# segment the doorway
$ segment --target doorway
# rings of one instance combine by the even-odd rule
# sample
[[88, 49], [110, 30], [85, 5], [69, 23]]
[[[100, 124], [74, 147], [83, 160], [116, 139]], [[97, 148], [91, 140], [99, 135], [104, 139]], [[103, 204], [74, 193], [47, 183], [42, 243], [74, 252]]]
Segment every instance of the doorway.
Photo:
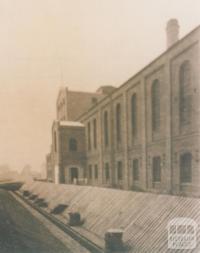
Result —
[[70, 168], [71, 182], [72, 184], [74, 181], [74, 179], [78, 179], [78, 168], [77, 167], [73, 167], [71, 168]]

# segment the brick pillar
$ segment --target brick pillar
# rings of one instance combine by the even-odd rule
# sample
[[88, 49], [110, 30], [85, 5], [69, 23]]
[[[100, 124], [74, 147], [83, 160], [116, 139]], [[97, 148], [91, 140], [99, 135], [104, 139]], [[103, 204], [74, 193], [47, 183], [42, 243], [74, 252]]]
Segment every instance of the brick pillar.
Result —
[[99, 163], [98, 180], [98, 184], [101, 185], [103, 184], [103, 170], [104, 166], [103, 161], [103, 144], [104, 146], [103, 139], [103, 135], [104, 137], [103, 133], [104, 129], [103, 131], [103, 117], [102, 112], [100, 109], [98, 112], [98, 133], [97, 131], [98, 135], [97, 138], [99, 153]]
[[146, 87], [145, 78], [142, 78], [141, 81], [140, 86], [141, 84], [141, 98], [140, 102], [141, 110], [141, 141], [142, 145], [141, 164], [141, 168], [140, 166], [141, 174], [141, 185], [142, 189], [147, 190], [148, 188], [148, 170], [149, 172], [147, 157], [147, 133], [146, 108], [147, 95], [146, 94]]
[[54, 169], [55, 173], [55, 184], [59, 184], [60, 182], [59, 169], [58, 165], [55, 165]]
[[124, 126], [123, 124], [124, 130], [124, 189], [129, 189], [129, 174], [130, 172], [129, 167], [128, 144], [128, 137], [129, 139], [128, 132], [128, 110], [127, 112], [128, 108], [127, 104], [128, 102], [126, 90], [123, 94], [123, 106], [124, 122]]
[[110, 129], [109, 127], [110, 139], [109, 149], [110, 151], [110, 181], [112, 186], [116, 185], [115, 184], [116, 172], [115, 163], [115, 159], [114, 155], [115, 151], [114, 144], [114, 117], [114, 107], [113, 102], [111, 97], [110, 99], [110, 109], [109, 116], [110, 124], [109, 122]]
[[172, 189], [172, 166], [173, 168], [172, 159], [172, 142], [171, 131], [172, 119], [172, 115], [171, 111], [172, 103], [171, 84], [171, 77], [170, 62], [168, 61], [165, 66], [165, 80], [166, 92], [164, 96], [164, 101], [167, 106], [166, 107], [166, 116], [165, 114], [166, 122], [166, 127], [166, 152], [165, 157], [162, 157], [164, 174], [165, 181], [164, 184], [165, 191], [168, 193], [170, 193]]

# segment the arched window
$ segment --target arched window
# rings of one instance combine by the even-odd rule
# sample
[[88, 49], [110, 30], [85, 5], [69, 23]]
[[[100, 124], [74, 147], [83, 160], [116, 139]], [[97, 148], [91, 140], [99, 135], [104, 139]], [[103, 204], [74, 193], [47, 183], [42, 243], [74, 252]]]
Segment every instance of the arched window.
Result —
[[131, 100], [131, 121], [132, 131], [132, 135], [135, 136], [137, 132], [137, 98], [136, 94], [133, 94]]
[[180, 96], [179, 110], [180, 118], [180, 126], [186, 125], [190, 123], [191, 119], [192, 100], [191, 95], [191, 69], [189, 61], [185, 61], [181, 66], [180, 69], [179, 74], [179, 78]]
[[109, 139], [108, 124], [108, 113], [106, 110], [104, 113], [104, 142], [105, 146], [108, 146], [109, 144]]
[[116, 135], [117, 143], [120, 143], [121, 139], [121, 105], [119, 104], [117, 104], [116, 109]]
[[192, 181], [192, 157], [191, 153], [186, 153], [182, 155], [181, 154], [180, 161], [180, 182], [183, 183], [188, 183]]
[[160, 85], [159, 80], [155, 79], [152, 85], [151, 92], [152, 108], [152, 130], [155, 132], [159, 130], [160, 126]]
[[77, 140], [73, 138], [72, 137], [69, 141], [69, 150], [72, 151], [77, 151], [78, 147], [77, 146]]

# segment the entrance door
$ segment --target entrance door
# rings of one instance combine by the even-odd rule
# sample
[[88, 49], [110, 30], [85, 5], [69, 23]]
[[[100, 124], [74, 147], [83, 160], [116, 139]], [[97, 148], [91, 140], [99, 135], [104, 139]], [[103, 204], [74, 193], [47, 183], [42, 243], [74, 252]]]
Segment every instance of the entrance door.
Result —
[[71, 179], [71, 183], [75, 182], [74, 181], [74, 179], [78, 179], [78, 168], [74, 167], [70, 168]]

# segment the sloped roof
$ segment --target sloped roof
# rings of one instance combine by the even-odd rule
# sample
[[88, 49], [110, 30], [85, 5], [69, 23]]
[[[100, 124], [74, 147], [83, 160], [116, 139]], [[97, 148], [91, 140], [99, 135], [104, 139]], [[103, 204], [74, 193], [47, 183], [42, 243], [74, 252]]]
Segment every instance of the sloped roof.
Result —
[[[52, 185], [52, 183], [35, 182], [23, 185], [23, 188], [35, 193], [46, 199], [51, 207], [53, 207], [60, 203], [67, 203], [69, 206], [60, 218], [66, 220], [69, 212], [73, 210], [79, 211], [85, 222], [81, 227], [77, 227], [78, 232], [86, 236], [100, 245], [104, 246], [104, 234], [110, 229], [121, 229], [124, 231], [123, 240], [129, 248], [129, 252], [138, 253], [155, 253], [176, 252], [178, 251], [168, 249], [168, 224], [175, 218], [182, 217], [192, 219], [198, 226], [200, 223], [200, 199], [176, 196], [137, 192], [126, 191], [88, 186], [64, 185]], [[198, 231], [197, 236], [197, 245], [195, 249], [191, 250], [179, 250], [178, 252], [187, 252], [200, 253], [200, 236]]]

